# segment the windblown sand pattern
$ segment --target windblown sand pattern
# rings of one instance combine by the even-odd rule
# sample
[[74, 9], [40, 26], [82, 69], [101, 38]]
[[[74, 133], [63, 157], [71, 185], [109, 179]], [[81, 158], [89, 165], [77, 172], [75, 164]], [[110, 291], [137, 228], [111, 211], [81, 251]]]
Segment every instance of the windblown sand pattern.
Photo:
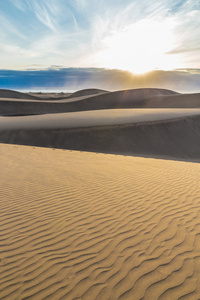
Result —
[[200, 183], [199, 179], [200, 165], [196, 163], [181, 162], [81, 152], [46, 149], [0, 144], [1, 161], [0, 186], [0, 232], [1, 236], [0, 261], [1, 266], [0, 281], [0, 299], [146, 299], [200, 299]]

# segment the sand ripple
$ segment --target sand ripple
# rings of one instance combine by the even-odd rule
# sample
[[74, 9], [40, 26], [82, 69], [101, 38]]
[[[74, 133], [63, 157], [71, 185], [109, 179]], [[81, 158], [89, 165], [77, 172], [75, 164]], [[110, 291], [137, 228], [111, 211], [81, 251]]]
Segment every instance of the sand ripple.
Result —
[[1, 299], [146, 299], [200, 299], [200, 183], [199, 178], [200, 164], [191, 163], [77, 152], [7, 145], [0, 145], [1, 162], [0, 213], [0, 291]]

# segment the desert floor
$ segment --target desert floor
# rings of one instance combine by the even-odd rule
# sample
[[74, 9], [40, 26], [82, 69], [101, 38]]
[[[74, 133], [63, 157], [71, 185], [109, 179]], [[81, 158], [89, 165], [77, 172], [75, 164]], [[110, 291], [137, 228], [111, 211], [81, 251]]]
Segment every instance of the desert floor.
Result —
[[70, 300], [115, 300], [119, 299], [142, 300], [155, 300], [200, 299], [200, 127], [200, 94], [182, 94], [162, 89], [142, 89], [112, 92], [95, 89], [89, 89], [71, 93], [22, 93], [6, 90], [0, 90], [0, 156], [1, 160], [0, 179], [0, 299], [9, 300], [35, 299]]
[[200, 165], [196, 163], [83, 152], [0, 144], [1, 162], [1, 179], [0, 200], [1, 220], [0, 224], [1, 240], [0, 262], [1, 266], [0, 283], [0, 291], [1, 299], [200, 299]]

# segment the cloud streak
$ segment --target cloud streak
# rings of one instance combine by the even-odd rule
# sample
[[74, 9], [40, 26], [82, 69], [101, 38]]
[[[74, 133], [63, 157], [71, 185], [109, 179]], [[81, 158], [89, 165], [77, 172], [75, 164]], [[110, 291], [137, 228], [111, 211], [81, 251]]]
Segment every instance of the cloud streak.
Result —
[[[138, 0], [103, 0], [99, 1], [87, 0], [8, 0], [0, 2], [0, 16], [1, 26], [0, 30], [1, 44], [1, 57], [0, 68], [20, 69], [24, 69], [27, 64], [43, 64], [46, 68], [53, 64], [62, 65], [69, 67], [100, 67], [110, 67], [104, 62], [100, 64], [99, 60], [99, 55], [105, 48], [105, 40], [113, 40], [116, 36], [127, 32], [131, 28], [135, 28], [139, 21], [148, 24], [154, 22], [157, 24], [174, 24], [170, 30], [176, 42], [167, 50], [166, 55], [171, 59], [175, 58], [177, 62], [174, 68], [200, 68], [200, 63], [199, 59], [200, 51], [200, 1], [186, 0], [153, 0], [150, 2], [147, 0], [136, 1]], [[151, 37], [151, 32], [147, 25], [146, 30]], [[134, 40], [130, 40], [130, 44], [126, 48], [134, 44]], [[126, 56], [125, 49], [122, 55]]]

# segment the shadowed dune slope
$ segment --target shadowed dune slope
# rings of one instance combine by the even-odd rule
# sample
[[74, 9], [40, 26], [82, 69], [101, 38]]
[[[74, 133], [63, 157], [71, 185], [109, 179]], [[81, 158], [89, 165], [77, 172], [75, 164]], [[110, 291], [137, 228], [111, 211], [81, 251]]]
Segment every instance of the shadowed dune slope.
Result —
[[200, 183], [199, 178], [200, 164], [100, 154], [26, 147], [1, 144], [0, 149], [1, 156], [0, 217], [1, 247], [0, 252], [0, 291], [1, 299], [30, 299], [34, 300], [47, 299], [118, 300], [157, 299], [161, 300], [178, 299], [200, 299], [200, 228], [199, 224], [200, 212]]
[[71, 94], [72, 93], [62, 92], [51, 92], [53, 93], [49, 92], [30, 92], [27, 94], [37, 97], [37, 99], [44, 100], [57, 100], [69, 97]]
[[200, 107], [200, 93], [196, 93], [198, 94], [180, 94], [168, 96], [162, 96], [154, 98], [148, 100], [146, 104], [146, 107], [151, 108], [159, 107], [160, 108], [185, 108]]
[[82, 90], [72, 93], [49, 93], [35, 92], [24, 93], [12, 90], [2, 89], [0, 89], [0, 98], [10, 98], [21, 99], [40, 100], [58, 100], [67, 98], [71, 98], [83, 96], [98, 95], [98, 94], [107, 93], [108, 91], [97, 89], [86, 89]]
[[78, 97], [87, 96], [91, 96], [100, 94], [108, 92], [108, 91], [97, 89], [83, 89], [85, 90], [80, 90], [73, 93], [66, 93], [62, 92], [58, 93], [45, 93], [41, 92], [37, 93], [32, 92], [28, 94], [35, 96], [39, 99], [44, 100], [58, 100], [74, 98]]
[[89, 95], [100, 94], [108, 93], [108, 91], [99, 89], [85, 89], [77, 91], [73, 93], [68, 97], [71, 98], [76, 97]]
[[200, 115], [200, 108], [192, 109], [155, 109], [112, 109], [106, 110], [84, 111], [75, 112], [69, 113], [49, 114], [26, 116], [14, 116], [0, 117], [0, 131], [5, 130], [16, 130], [18, 129], [22, 130], [26, 129], [28, 130], [39, 129], [59, 129], [76, 128], [95, 127], [106, 126], [106, 127], [118, 125], [148, 123], [153, 122], [157, 122], [166, 120], [170, 120], [197, 115]]
[[142, 156], [143, 155], [177, 159], [197, 160], [200, 161], [200, 116], [192, 116], [176, 119], [142, 123], [97, 127], [66, 129], [50, 129], [28, 130], [24, 129], [20, 130], [0, 130], [0, 142], [6, 143], [30, 145], [59, 148], [90, 151], [96, 152], [111, 153]]
[[51, 113], [69, 112], [105, 109], [128, 108], [138, 108], [147, 107], [146, 103], [149, 98], [162, 96], [165, 95], [173, 95], [178, 93], [167, 90], [161, 89], [155, 89], [139, 89], [123, 91], [111, 92], [90, 97], [90, 96], [79, 101], [61, 103], [57, 103], [33, 102], [32, 103], [23, 101], [8, 101], [0, 100], [0, 115], [25, 115]]
[[167, 96], [176, 95], [179, 93], [169, 90], [165, 89], [153, 88], [141, 88], [139, 89], [134, 89], [117, 91], [99, 95], [97, 99], [103, 101], [103, 100], [109, 102], [116, 101], [118, 105], [123, 105], [123, 104], [128, 107], [132, 104], [133, 100], [134, 101], [136, 102], [133, 104], [140, 106], [144, 105], [144, 101], [147, 99], [154, 97]]
[[7, 98], [24, 99], [28, 99], [32, 100], [30, 99], [37, 100], [38, 98], [38, 97], [31, 95], [28, 93], [23, 93], [12, 90], [0, 89], [0, 98]]

